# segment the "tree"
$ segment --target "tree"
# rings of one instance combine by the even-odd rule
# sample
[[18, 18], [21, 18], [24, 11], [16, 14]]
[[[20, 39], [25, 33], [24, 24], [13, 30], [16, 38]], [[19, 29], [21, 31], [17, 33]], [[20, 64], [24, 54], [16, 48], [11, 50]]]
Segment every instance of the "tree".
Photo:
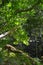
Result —
[[[0, 47], [2, 47], [4, 46], [8, 43], [10, 44], [11, 43], [11, 37], [13, 39], [12, 44], [17, 44], [21, 42], [27, 45], [29, 44], [28, 42], [30, 37], [28, 34], [28, 33], [31, 33], [31, 31], [34, 29], [36, 30], [36, 29], [39, 30], [41, 26], [41, 29], [43, 29], [43, 1], [42, 0], [37, 0], [35, 1], [35, 0], [32, 0], [30, 1], [30, 0], [8, 0], [6, 1], [6, 0], [0, 0], [1, 3], [0, 3]], [[37, 35], [38, 31], [36, 32], [36, 35]], [[42, 31], [42, 34], [43, 34], [43, 31]], [[2, 45], [4, 45], [2, 46]], [[39, 29], [38, 28], [39, 28]], [[3, 41], [2, 40], [3, 40]], [[4, 44], [3, 44], [4, 43]]]

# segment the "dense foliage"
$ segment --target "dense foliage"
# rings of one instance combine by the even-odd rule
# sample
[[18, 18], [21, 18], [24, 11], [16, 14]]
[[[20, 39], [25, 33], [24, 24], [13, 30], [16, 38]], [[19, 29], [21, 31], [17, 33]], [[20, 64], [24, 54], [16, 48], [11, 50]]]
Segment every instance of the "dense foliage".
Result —
[[[21, 42], [27, 45], [29, 45], [29, 42], [28, 42], [30, 38], [30, 36], [32, 31], [34, 32], [35, 29], [35, 33], [32, 33], [35, 34], [35, 36], [38, 36], [40, 29], [43, 36], [43, 0], [0, 0], [0, 64], [3, 60], [2, 58], [6, 59], [7, 53], [6, 50], [3, 51], [3, 48], [6, 44], [18, 44], [18, 43], [21, 43]], [[19, 53], [18, 56], [19, 56], [18, 59], [17, 59], [17, 57], [12, 54], [11, 52], [11, 55], [9, 56], [9, 59], [10, 59], [10, 56], [12, 56], [13, 55], [13, 59], [15, 61], [15, 63], [17, 63], [16, 65], [18, 64], [19, 65], [18, 63], [20, 62], [21, 63], [20, 65], [31, 65], [30, 60], [24, 56], [23, 57], [20, 57]], [[16, 59], [18, 60], [20, 58], [21, 58], [19, 61], [16, 62]], [[37, 64], [35, 65], [40, 64], [40, 62], [37, 62]], [[14, 57], [16, 57], [15, 60]], [[21, 60], [22, 60], [22, 63], [21, 63]], [[28, 63], [28, 61], [30, 62]], [[5, 54], [3, 55], [3, 54]], [[25, 61], [23, 62], [23, 61]], [[26, 62], [24, 63], [24, 62]], [[26, 59], [25, 58], [26, 58]], [[1, 59], [2, 59], [2, 60]], [[11, 60], [12, 61], [12, 60]], [[36, 60], [35, 61], [36, 61]], [[39, 60], [38, 60], [39, 61]], [[22, 63], [23, 63], [23, 64]], [[25, 64], [26, 63], [26, 64]], [[13, 65], [13, 64], [12, 65]]]

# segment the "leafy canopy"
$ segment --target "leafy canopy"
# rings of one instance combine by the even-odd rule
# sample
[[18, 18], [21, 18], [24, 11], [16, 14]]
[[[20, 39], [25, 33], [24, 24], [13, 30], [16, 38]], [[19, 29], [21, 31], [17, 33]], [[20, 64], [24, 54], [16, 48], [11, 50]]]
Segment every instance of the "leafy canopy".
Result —
[[[8, 42], [9, 42], [9, 38], [11, 38], [11, 36], [15, 39], [17, 40], [14, 40], [14, 43], [18, 43], [22, 42], [26, 44], [28, 44], [29, 38], [27, 33], [27, 29], [29, 32], [31, 29], [39, 27], [40, 24], [42, 27], [43, 23], [42, 21], [43, 19], [43, 1], [41, 0], [30, 0], [32, 1], [28, 0], [0, 0], [0, 34], [6, 33], [6, 32], [10, 31], [10, 33], [6, 34], [8, 35], [0, 39], [0, 42], [2, 40], [6, 41], [5, 40]], [[25, 27], [22, 27], [26, 24], [29, 24]], [[28, 20], [28, 23], [27, 22]], [[25, 30], [25, 28], [26, 28], [26, 29]], [[10, 39], [10, 41], [11, 41], [11, 40]]]

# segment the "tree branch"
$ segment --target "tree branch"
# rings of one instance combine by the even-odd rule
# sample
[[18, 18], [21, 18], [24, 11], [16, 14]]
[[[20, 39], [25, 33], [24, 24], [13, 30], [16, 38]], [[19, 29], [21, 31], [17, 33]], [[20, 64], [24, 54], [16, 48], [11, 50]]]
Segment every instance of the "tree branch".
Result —
[[21, 53], [21, 54], [26, 56], [28, 59], [29, 57], [29, 59], [33, 65], [37, 64], [35, 63], [37, 62], [33, 59], [35, 58], [33, 58], [27, 54], [24, 54], [26, 53], [21, 50], [17, 49], [18, 48], [11, 46], [13, 45], [8, 44], [3, 48], [6, 49], [10, 52], [17, 53]]
[[7, 32], [6, 32], [0, 35], [0, 39], [5, 37], [6, 36], [11, 32], [9, 31]]
[[18, 25], [14, 27], [10, 30], [6, 32], [1, 34], [0, 36], [0, 40], [1, 39], [10, 34], [12, 34], [10, 33], [16, 31], [19, 27], [19, 25]]

